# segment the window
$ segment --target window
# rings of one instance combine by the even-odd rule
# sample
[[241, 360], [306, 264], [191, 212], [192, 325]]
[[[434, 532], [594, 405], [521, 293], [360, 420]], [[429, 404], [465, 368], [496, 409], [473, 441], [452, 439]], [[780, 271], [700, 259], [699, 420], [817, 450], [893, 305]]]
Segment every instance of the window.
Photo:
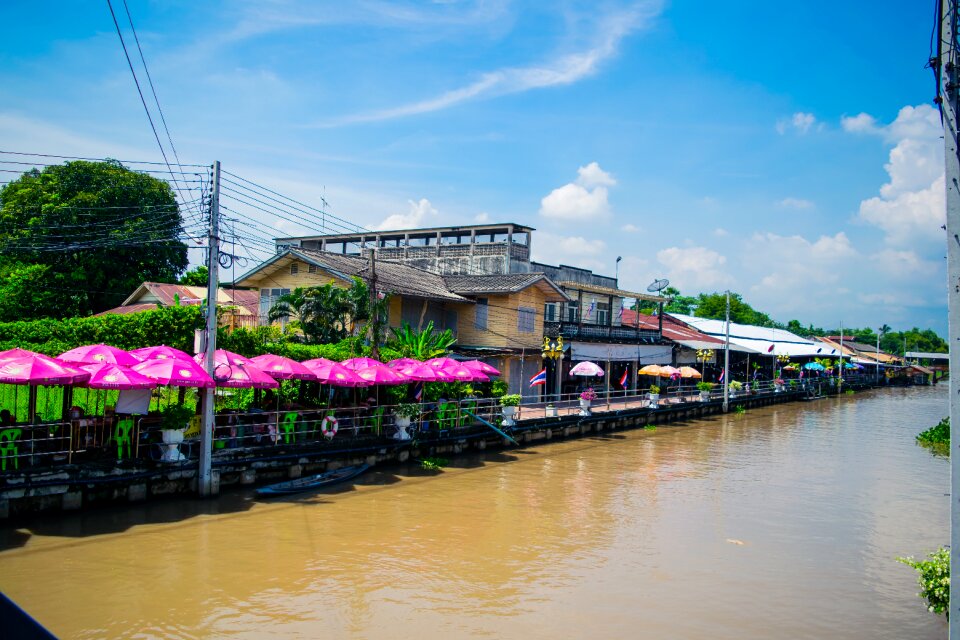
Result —
[[274, 306], [280, 297], [290, 293], [290, 289], [273, 288], [275, 289], [260, 289], [259, 311], [260, 319], [263, 324], [267, 324], [270, 309]]
[[536, 312], [535, 308], [523, 307], [518, 308], [518, 331], [521, 333], [533, 333], [535, 330], [535, 320]]
[[297, 275], [299, 271], [299, 264], [295, 262], [290, 264], [290, 266], [289, 271], [290, 275]]
[[577, 301], [572, 301], [567, 303], [566, 304], [566, 321], [570, 323], [580, 323], [579, 310], [579, 306]]
[[308, 273], [311, 274], [315, 274], [317, 271], [317, 266], [314, 264], [309, 264], [308, 267]]
[[544, 322], [556, 322], [557, 318], [557, 303], [546, 303], [544, 306]]
[[475, 308], [475, 323], [474, 321], [475, 328], [486, 330], [488, 327], [488, 298], [477, 298]]
[[599, 325], [608, 325], [610, 321], [610, 304], [607, 302], [597, 302], [596, 304], [595, 323]]

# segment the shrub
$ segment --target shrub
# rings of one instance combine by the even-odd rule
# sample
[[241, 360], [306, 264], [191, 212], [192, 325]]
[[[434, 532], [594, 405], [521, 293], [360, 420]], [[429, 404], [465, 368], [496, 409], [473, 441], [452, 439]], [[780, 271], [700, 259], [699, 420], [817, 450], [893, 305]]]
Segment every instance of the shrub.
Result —
[[919, 572], [918, 583], [921, 587], [921, 592], [917, 595], [927, 601], [927, 608], [931, 613], [948, 615], [949, 609], [950, 585], [950, 558], [948, 549], [942, 547], [928, 555], [928, 560], [917, 561], [912, 558], [897, 558], [898, 562], [911, 566]]
[[420, 405], [413, 403], [402, 403], [395, 408], [394, 413], [396, 417], [407, 418], [412, 418], [418, 415], [421, 411]]
[[512, 406], [519, 406], [521, 401], [521, 396], [518, 394], [508, 394], [500, 397], [500, 401], [501, 405], [505, 407]]
[[704, 392], [708, 392], [712, 390], [714, 386], [714, 383], [702, 381], [698, 382], [696, 386], [699, 391]]
[[650, 388], [650, 393], [653, 394], [659, 394], [661, 390], [659, 386], [655, 385], [651, 385]]
[[731, 391], [739, 391], [743, 389], [743, 383], [733, 380], [729, 382], [728, 386]]
[[941, 420], [938, 424], [922, 432], [916, 436], [916, 440], [922, 444], [944, 444], [949, 445], [950, 441], [950, 425], [949, 416]]

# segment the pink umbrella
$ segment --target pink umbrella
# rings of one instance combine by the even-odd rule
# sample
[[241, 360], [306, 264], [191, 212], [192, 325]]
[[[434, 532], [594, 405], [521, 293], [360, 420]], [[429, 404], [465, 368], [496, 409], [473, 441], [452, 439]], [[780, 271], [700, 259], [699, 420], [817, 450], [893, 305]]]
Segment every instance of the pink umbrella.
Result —
[[46, 356], [30, 356], [14, 357], [0, 361], [0, 383], [39, 385], [69, 385], [83, 382], [91, 378], [89, 373], [58, 362]]
[[501, 372], [494, 367], [484, 362], [477, 360], [472, 360], [470, 361], [466, 361], [460, 364], [466, 367], [484, 374], [488, 376], [500, 376]]
[[354, 371], [371, 367], [379, 367], [386, 368], [386, 365], [382, 362], [366, 357], [359, 357], [346, 360], [339, 364]]
[[408, 377], [381, 364], [381, 366], [373, 366], [355, 371], [356, 375], [364, 380], [375, 385], [395, 385], [404, 384], [410, 381]]
[[109, 363], [100, 363], [98, 364], [85, 364], [78, 367], [90, 374], [90, 378], [83, 386], [95, 389], [118, 389], [122, 390], [133, 389], [151, 389], [158, 386], [158, 382], [125, 366]]
[[132, 355], [143, 360], [155, 360], [174, 359], [191, 360], [192, 356], [183, 351], [164, 345], [155, 346], [136, 349], [129, 352]]
[[301, 364], [312, 370], [316, 367], [320, 366], [324, 366], [332, 364], [339, 364], [334, 361], [324, 358], [317, 358], [301, 362]]
[[0, 361], [14, 358], [31, 357], [39, 358], [51, 363], [58, 364], [65, 364], [57, 359], [46, 355], [19, 348], [14, 348], [0, 352]]
[[[215, 367], [222, 365], [232, 366], [233, 365], [248, 365], [252, 364], [252, 360], [238, 354], [225, 350], [218, 349], [214, 353], [214, 363]], [[202, 366], [205, 360], [205, 354], [201, 354], [193, 355], [193, 360]]]
[[272, 354], [265, 354], [249, 359], [253, 364], [275, 379], [291, 379], [316, 380], [316, 375], [308, 368], [299, 362], [288, 358]]
[[422, 362], [411, 358], [404, 357], [392, 360], [387, 363], [387, 366], [391, 368], [405, 367], [418, 365], [422, 365]]
[[180, 359], [165, 358], [144, 361], [132, 367], [133, 370], [164, 385], [205, 388], [211, 388], [215, 386], [213, 379], [197, 364], [191, 359], [184, 360]]
[[441, 369], [441, 370], [450, 375], [457, 381], [469, 382], [472, 381], [489, 381], [489, 378], [485, 375], [477, 371], [458, 364], [457, 366], [448, 366]]
[[276, 389], [280, 386], [279, 382], [253, 364], [236, 363], [232, 364], [223, 363], [215, 366], [214, 379], [218, 387], [267, 389]]
[[444, 370], [432, 367], [422, 362], [414, 361], [415, 364], [403, 366], [398, 366], [394, 370], [406, 376], [411, 380], [416, 381], [443, 382], [453, 382], [455, 378]]
[[348, 369], [335, 362], [329, 362], [326, 364], [311, 364], [317, 361], [308, 361], [303, 363], [305, 365], [311, 363], [308, 368], [316, 375], [318, 381], [322, 383], [340, 387], [360, 387], [371, 386], [371, 383], [359, 377], [355, 372]]
[[602, 377], [604, 374], [604, 370], [594, 363], [587, 361], [577, 363], [570, 371], [570, 375], [581, 376], [591, 376]]
[[437, 368], [461, 367], [462, 363], [453, 359], [445, 357], [435, 358], [426, 361], [427, 365]]
[[89, 364], [98, 364], [103, 363], [120, 365], [129, 367], [140, 363], [140, 359], [121, 349], [101, 343], [93, 345], [87, 345], [75, 348], [61, 354], [57, 358], [62, 361]]

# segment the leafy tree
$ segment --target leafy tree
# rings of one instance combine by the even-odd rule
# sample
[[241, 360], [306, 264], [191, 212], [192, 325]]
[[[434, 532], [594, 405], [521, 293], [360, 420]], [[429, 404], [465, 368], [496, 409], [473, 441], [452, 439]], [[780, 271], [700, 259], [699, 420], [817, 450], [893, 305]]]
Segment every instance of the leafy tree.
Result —
[[27, 264], [11, 261], [0, 261], [0, 322], [14, 322], [32, 314], [38, 316], [58, 316], [60, 301], [60, 292], [35, 285], [46, 281], [50, 267], [42, 264]]
[[292, 328], [301, 332], [306, 343], [331, 343], [340, 341], [347, 336], [348, 318], [351, 309], [346, 290], [336, 286], [332, 282], [318, 287], [296, 288], [293, 292], [281, 296], [269, 312], [269, 321], [274, 322], [281, 320], [292, 320]]
[[456, 341], [451, 330], [447, 329], [441, 332], [434, 331], [434, 321], [430, 321], [423, 330], [417, 331], [404, 321], [400, 329], [392, 328], [393, 339], [387, 344], [393, 349], [401, 353], [403, 357], [408, 357], [423, 361], [436, 357], [443, 356]]
[[[670, 299], [664, 306], [664, 312], [692, 315], [697, 303], [697, 298], [690, 296], [683, 296], [679, 290], [673, 286], [669, 286], [660, 291], [662, 296]], [[658, 310], [658, 304], [647, 301], [641, 301], [638, 312], [650, 315]], [[635, 311], [638, 305], [634, 305]]]
[[[731, 322], [767, 327], [778, 326], [767, 314], [754, 310], [749, 304], [743, 301], [740, 294], [730, 292], [730, 316]], [[699, 293], [695, 313], [697, 317], [723, 320], [726, 316], [726, 293], [718, 292], [708, 294]]]
[[209, 275], [207, 266], [203, 265], [200, 265], [186, 272], [180, 280], [179, 284], [190, 286], [202, 286], [204, 287], [208, 285], [208, 277]]
[[119, 305], [144, 280], [175, 281], [187, 266], [187, 248], [179, 239], [182, 229], [182, 219], [173, 191], [165, 181], [128, 169], [116, 161], [98, 162], [76, 161], [27, 172], [0, 190], [0, 260], [5, 266], [0, 287], [17, 296], [36, 295], [13, 290], [23, 285], [22, 268], [11, 265], [39, 265], [46, 268], [39, 279], [29, 282], [30, 288], [57, 294], [57, 305], [21, 306], [19, 318], [84, 316]]

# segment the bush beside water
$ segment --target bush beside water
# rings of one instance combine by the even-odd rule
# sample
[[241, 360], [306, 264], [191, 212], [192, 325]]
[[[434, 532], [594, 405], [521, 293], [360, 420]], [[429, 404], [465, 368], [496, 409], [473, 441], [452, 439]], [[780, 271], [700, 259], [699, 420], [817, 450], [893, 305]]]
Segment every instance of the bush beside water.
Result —
[[949, 456], [950, 440], [950, 424], [949, 417], [945, 417], [936, 425], [922, 432], [916, 436], [918, 444], [927, 447], [937, 454]]
[[915, 560], [911, 558], [898, 558], [897, 561], [912, 567], [919, 572], [918, 583], [921, 587], [921, 592], [917, 595], [926, 600], [928, 611], [937, 614], [949, 615], [950, 579], [949, 575], [950, 567], [949, 549], [941, 547], [936, 551], [929, 554], [927, 560]]

